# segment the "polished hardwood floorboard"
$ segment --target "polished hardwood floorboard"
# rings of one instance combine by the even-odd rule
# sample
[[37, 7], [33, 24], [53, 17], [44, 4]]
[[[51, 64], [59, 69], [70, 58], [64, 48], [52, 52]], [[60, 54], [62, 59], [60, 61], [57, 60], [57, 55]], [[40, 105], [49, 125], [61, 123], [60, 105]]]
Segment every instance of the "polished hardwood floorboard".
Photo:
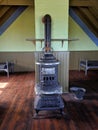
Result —
[[[85, 78], [84, 72], [70, 71], [70, 75], [69, 79], [70, 79], [69, 83], [69, 87], [75, 86], [82, 87], [86, 88], [87, 91], [85, 95], [84, 100], [80, 101], [77, 100], [73, 98], [73, 94], [69, 93], [63, 94], [62, 96], [64, 100], [65, 105], [64, 112], [68, 115], [64, 117], [66, 118], [60, 117], [62, 118], [54, 118], [38, 119], [34, 119], [33, 116], [35, 112], [33, 106], [34, 108], [33, 103], [35, 95], [34, 91], [35, 79], [35, 73], [17, 73], [11, 74], [9, 78], [4, 74], [0, 75], [0, 130], [98, 130], [98, 82], [97, 77], [98, 79], [98, 74], [96, 74], [94, 79], [94, 74], [92, 74], [92, 79], [90, 73]], [[66, 117], [69, 116], [69, 118]]]

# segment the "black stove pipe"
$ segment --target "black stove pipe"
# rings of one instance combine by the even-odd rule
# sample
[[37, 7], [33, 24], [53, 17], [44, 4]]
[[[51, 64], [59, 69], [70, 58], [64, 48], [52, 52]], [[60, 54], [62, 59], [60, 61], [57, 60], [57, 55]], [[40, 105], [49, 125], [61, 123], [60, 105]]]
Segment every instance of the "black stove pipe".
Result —
[[42, 20], [45, 26], [45, 35], [44, 33], [45, 37], [45, 46], [44, 49], [45, 47], [45, 52], [50, 52], [51, 50], [51, 16], [48, 14], [46, 14], [43, 18]]

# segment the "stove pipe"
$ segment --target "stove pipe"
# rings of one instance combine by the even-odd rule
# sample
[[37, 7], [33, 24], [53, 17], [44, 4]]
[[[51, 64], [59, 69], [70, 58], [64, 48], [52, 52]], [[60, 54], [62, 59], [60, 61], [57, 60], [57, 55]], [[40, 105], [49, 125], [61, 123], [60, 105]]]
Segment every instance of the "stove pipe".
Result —
[[45, 32], [44, 30], [45, 35], [44, 33], [45, 37], [45, 47], [44, 48], [45, 52], [50, 52], [52, 48], [51, 47], [51, 16], [48, 14], [46, 14], [43, 18], [42, 20], [45, 26]]

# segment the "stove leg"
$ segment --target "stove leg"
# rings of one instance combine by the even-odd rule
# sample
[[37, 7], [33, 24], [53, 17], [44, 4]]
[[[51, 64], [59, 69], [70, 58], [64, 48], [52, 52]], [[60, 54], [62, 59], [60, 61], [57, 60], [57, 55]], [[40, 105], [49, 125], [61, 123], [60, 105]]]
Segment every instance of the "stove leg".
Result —
[[36, 110], [36, 115], [38, 115], [39, 110], [36, 109], [35, 112]]
[[33, 119], [37, 119], [38, 118], [38, 114], [39, 110], [35, 109], [35, 112], [33, 116]]
[[60, 112], [62, 116], [63, 109], [60, 109]]
[[63, 109], [60, 109], [60, 112], [64, 119], [70, 119], [69, 115], [65, 113]]
[[34, 117], [37, 117], [38, 115], [39, 110], [35, 109]]

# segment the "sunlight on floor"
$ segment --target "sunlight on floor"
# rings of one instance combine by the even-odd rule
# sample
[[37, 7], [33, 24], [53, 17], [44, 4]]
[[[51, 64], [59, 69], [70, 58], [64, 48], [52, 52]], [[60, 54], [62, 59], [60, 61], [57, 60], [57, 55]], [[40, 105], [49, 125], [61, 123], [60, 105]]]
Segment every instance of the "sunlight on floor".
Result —
[[4, 88], [9, 84], [6, 82], [2, 82], [4, 83], [0, 83], [0, 88]]
[[2, 92], [0, 89], [0, 96]]

